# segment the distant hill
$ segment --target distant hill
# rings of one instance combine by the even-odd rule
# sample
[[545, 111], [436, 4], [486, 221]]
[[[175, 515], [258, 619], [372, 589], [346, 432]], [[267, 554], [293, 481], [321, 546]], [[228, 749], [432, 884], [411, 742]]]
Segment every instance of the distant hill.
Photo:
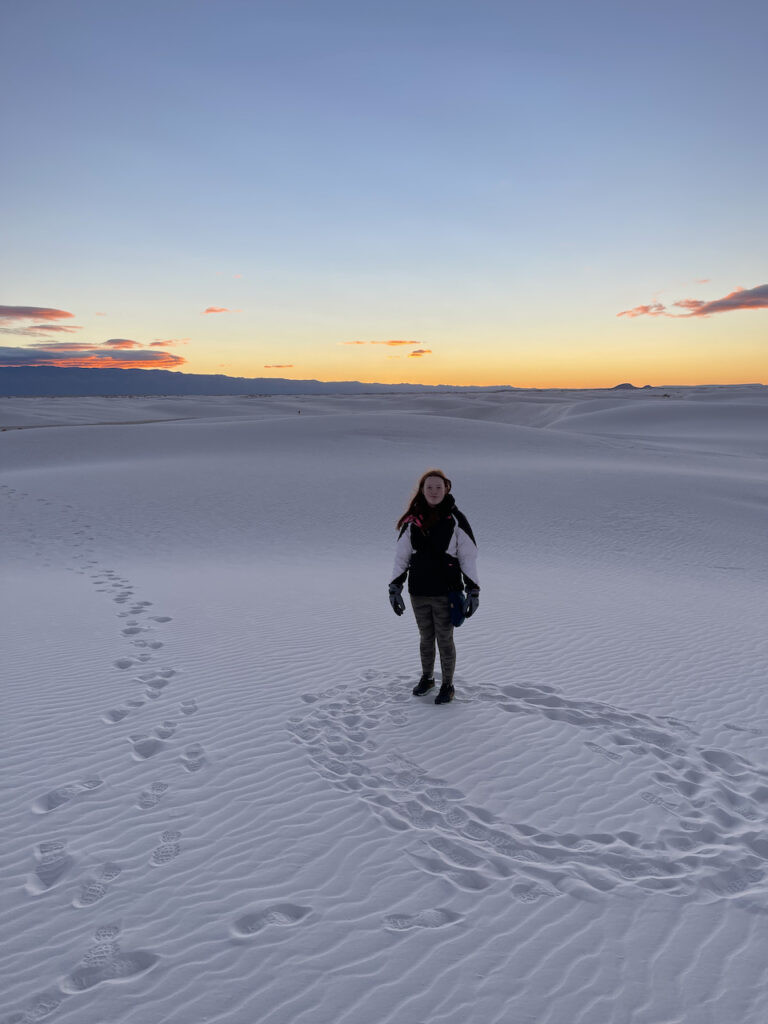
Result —
[[[426, 392], [438, 390], [463, 391], [480, 390], [471, 387], [365, 383], [357, 381], [323, 382], [315, 380], [293, 380], [281, 378], [250, 378], [194, 374], [166, 370], [65, 368], [37, 366], [33, 367], [0, 367], [0, 396], [16, 397], [148, 395], [153, 396], [178, 396], [182, 395], [217, 396], [254, 394], [275, 395], [304, 394], [352, 394], [402, 392]], [[508, 386], [500, 386], [491, 390], [516, 390]]]

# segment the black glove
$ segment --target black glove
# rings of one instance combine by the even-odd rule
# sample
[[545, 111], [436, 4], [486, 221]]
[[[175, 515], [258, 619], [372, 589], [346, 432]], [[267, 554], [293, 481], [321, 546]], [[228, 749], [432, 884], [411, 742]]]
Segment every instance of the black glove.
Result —
[[467, 591], [464, 602], [464, 614], [466, 618], [470, 617], [477, 611], [479, 604], [479, 589], [473, 589], [468, 591]]
[[401, 616], [405, 610], [405, 604], [402, 598], [402, 584], [393, 583], [389, 583], [389, 601], [396, 615]]

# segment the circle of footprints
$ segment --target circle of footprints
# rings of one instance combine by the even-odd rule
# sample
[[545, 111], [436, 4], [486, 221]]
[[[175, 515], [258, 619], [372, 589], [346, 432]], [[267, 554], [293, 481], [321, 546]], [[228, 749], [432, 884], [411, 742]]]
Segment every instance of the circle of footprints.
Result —
[[[652, 840], [633, 830], [581, 834], [542, 830], [528, 822], [509, 823], [467, 801], [461, 790], [430, 774], [413, 759], [391, 749], [381, 750], [374, 738], [386, 722], [397, 727], [408, 721], [408, 706], [413, 706], [407, 677], [392, 678], [371, 670], [357, 687], [341, 685], [321, 693], [303, 695], [307, 711], [290, 719], [288, 727], [295, 741], [303, 745], [315, 770], [336, 787], [363, 801], [387, 827], [421, 839], [410, 854], [424, 870], [469, 891], [503, 883], [514, 898], [524, 903], [565, 893], [589, 899], [615, 889], [668, 893], [703, 901], [740, 897], [764, 902], [768, 886], [768, 838], [760, 827], [768, 809], [768, 771], [740, 755], [698, 745], [696, 731], [675, 718], [656, 718], [598, 702], [564, 697], [547, 685], [463, 686], [470, 702], [488, 703], [499, 714], [543, 716], [584, 731], [587, 750], [616, 764], [634, 755], [644, 760], [639, 766], [638, 807], [651, 804], [667, 815], [668, 822]], [[387, 927], [435, 927], [417, 917], [387, 918]]]

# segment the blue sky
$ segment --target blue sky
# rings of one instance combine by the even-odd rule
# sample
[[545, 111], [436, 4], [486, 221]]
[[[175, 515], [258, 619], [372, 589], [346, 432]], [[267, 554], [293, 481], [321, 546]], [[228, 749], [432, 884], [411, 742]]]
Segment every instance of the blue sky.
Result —
[[364, 3], [208, 0], [27, 0], [2, 9], [3, 131], [10, 153], [1, 172], [4, 207], [3, 309], [51, 308], [74, 314], [67, 338], [28, 334], [36, 318], [6, 317], [5, 343], [39, 353], [45, 340], [71, 346], [49, 356], [76, 362], [75, 340], [90, 348], [81, 365], [93, 365], [95, 347], [117, 338], [136, 342], [125, 358], [196, 372], [461, 383], [580, 384], [718, 381], [728, 371], [740, 379], [766, 380], [767, 313], [756, 292], [748, 310], [732, 302], [725, 312], [670, 316], [676, 301], [710, 302], [766, 286], [765, 190], [768, 17], [763, 3], [509, 3], [459, 2]]

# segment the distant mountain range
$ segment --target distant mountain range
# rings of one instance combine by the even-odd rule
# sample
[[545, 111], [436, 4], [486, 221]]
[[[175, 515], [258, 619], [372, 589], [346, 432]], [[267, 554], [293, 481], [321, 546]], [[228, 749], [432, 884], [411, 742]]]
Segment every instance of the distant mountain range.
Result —
[[[509, 385], [481, 386], [397, 384], [368, 383], [357, 381], [340, 381], [296, 380], [284, 378], [251, 378], [196, 374], [165, 370], [84, 368], [35, 366], [0, 367], [0, 397], [169, 396], [212, 396], [346, 394], [425, 393], [506, 392], [537, 391], [537, 388], [519, 388]], [[651, 385], [636, 386], [630, 383], [622, 383], [611, 388], [589, 389], [584, 390], [650, 390]]]
[[[426, 392], [438, 390], [461, 391], [481, 390], [473, 387], [364, 383], [357, 381], [323, 382], [315, 380], [293, 380], [281, 378], [248, 378], [184, 373], [179, 371], [132, 369], [96, 369], [35, 366], [31, 367], [0, 367], [0, 395], [10, 397], [150, 395], [155, 396], [177, 396], [182, 395], [215, 396], [258, 394], [271, 395], [310, 394], [350, 394], [402, 392]], [[507, 385], [483, 390], [517, 390]]]

